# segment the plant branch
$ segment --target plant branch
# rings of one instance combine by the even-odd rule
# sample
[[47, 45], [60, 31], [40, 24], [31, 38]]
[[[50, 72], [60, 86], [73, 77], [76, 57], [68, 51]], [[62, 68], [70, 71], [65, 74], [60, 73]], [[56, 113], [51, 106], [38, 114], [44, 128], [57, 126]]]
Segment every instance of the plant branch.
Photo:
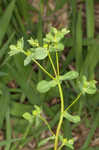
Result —
[[57, 127], [55, 141], [54, 150], [57, 150], [58, 146], [58, 139], [61, 127], [63, 120], [64, 104], [63, 93], [62, 88], [59, 82], [58, 81], [58, 86], [61, 100], [61, 110], [60, 119]]
[[[45, 72], [45, 74], [47, 74], [51, 79], [55, 80], [55, 78], [42, 66], [41, 66], [39, 62], [32, 58], [33, 61], [39, 66], [41, 70]], [[24, 51], [23, 52], [27, 57], [28, 55], [28, 53]]]
[[64, 110], [64, 112], [67, 111], [78, 101], [82, 94], [82, 92], [80, 92], [76, 99]]
[[58, 150], [61, 150], [64, 145], [62, 143]]
[[59, 76], [59, 63], [58, 52], [56, 50], [56, 57], [57, 69], [57, 73]]
[[55, 74], [56, 77], [57, 75], [57, 74], [53, 61], [51, 57], [50, 53], [49, 51], [48, 56], [50, 61], [54, 72]]
[[50, 126], [46, 119], [41, 116], [40, 117], [40, 118], [47, 126], [52, 135], [55, 136], [55, 135]]
[[39, 62], [34, 59], [31, 59], [45, 72], [45, 74], [47, 74], [51, 79], [55, 80], [55, 78], [48, 72], [47, 72], [45, 68], [38, 63]]

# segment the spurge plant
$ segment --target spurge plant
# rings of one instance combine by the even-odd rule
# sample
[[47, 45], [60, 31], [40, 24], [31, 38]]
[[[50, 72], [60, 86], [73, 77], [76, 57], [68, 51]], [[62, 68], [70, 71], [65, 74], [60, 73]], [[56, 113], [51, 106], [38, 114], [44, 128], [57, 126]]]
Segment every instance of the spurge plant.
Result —
[[[72, 106], [77, 102], [81, 95], [86, 94], [84, 93], [90, 94], [94, 94], [96, 91], [95, 81], [94, 80], [90, 81], [87, 81], [86, 77], [84, 75], [83, 78], [79, 80], [79, 73], [73, 70], [68, 72], [63, 75], [60, 75], [59, 60], [59, 55], [58, 57], [59, 52], [63, 51], [64, 50], [64, 46], [62, 42], [62, 40], [64, 37], [69, 31], [65, 29], [59, 30], [55, 29], [57, 28], [51, 27], [50, 32], [43, 38], [43, 42], [42, 47], [40, 44], [38, 40], [36, 39], [30, 38], [28, 41], [30, 48], [26, 50], [24, 50], [24, 42], [23, 38], [19, 39], [16, 45], [11, 45], [9, 55], [12, 56], [19, 53], [23, 53], [26, 57], [24, 61], [24, 65], [26, 66], [27, 65], [32, 61], [38, 65], [45, 74], [49, 76], [51, 80], [49, 81], [44, 80], [40, 81], [37, 85], [37, 89], [40, 93], [44, 93], [49, 91], [52, 88], [58, 86], [60, 97], [61, 102], [61, 106], [59, 122], [56, 129], [56, 133], [54, 133], [49, 124], [47, 120], [43, 117], [42, 113], [42, 109], [38, 106], [34, 106], [35, 109], [31, 112], [33, 113], [31, 114], [27, 112], [24, 114], [23, 115], [24, 118], [30, 122], [28, 123], [32, 123], [35, 118], [38, 118], [42, 120], [47, 126], [52, 135], [52, 136], [49, 137], [45, 139], [38, 144], [40, 146], [44, 145], [45, 143], [51, 140], [54, 141], [54, 150], [60, 150], [65, 146], [69, 147], [69, 148], [73, 149], [74, 140], [73, 139], [68, 139], [61, 134], [61, 132], [60, 132], [63, 121], [63, 119], [67, 119], [72, 122], [75, 123], [79, 122], [80, 121], [80, 117], [78, 116], [72, 116], [68, 111], [71, 107]], [[72, 79], [77, 79], [78, 83], [78, 87], [80, 90], [80, 91], [76, 99], [66, 108], [65, 108], [64, 104], [64, 100], [62, 87], [61, 85], [64, 80], [74, 80]], [[39, 62], [39, 60], [43, 60], [43, 59], [47, 58], [47, 56], [51, 64], [54, 74], [55, 75], [50, 74]], [[55, 53], [56, 59], [56, 67], [51, 56], [54, 52]], [[62, 144], [59, 144], [59, 140], [60, 142]]]

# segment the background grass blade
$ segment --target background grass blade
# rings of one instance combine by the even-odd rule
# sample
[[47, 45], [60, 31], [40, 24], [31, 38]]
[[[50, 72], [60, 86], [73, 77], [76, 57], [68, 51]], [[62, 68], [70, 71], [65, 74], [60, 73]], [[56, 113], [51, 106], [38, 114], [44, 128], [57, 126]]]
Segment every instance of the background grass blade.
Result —
[[7, 89], [2, 83], [0, 86], [1, 93], [0, 98], [0, 130], [3, 124], [3, 120], [5, 119], [6, 113], [7, 108], [8, 110], [9, 104], [9, 94]]
[[87, 24], [86, 28], [87, 26], [87, 35], [88, 39], [92, 39], [94, 37], [95, 25], [94, 11], [94, 0], [87, 0], [85, 1], [86, 5], [86, 12]]
[[0, 147], [1, 147], [8, 144], [8, 143], [12, 143], [22, 140], [22, 138], [17, 138], [15, 139], [7, 140], [0, 142]]
[[[83, 66], [81, 72], [82, 75], [85, 74], [89, 80], [93, 79], [95, 76], [95, 70], [97, 63], [98, 65], [99, 59], [99, 50], [98, 52], [99, 45], [95, 40], [90, 46], [90, 51], [88, 51], [86, 58], [83, 64]], [[93, 58], [95, 58], [94, 60], [93, 62]]]
[[15, 32], [13, 32], [7, 41], [2, 47], [0, 50], [0, 58], [2, 58], [5, 54], [8, 49], [6, 49], [10, 46], [9, 45], [14, 37], [15, 36]]
[[[10, 115], [10, 110], [8, 106], [8, 109], [6, 113], [6, 140], [10, 141], [11, 139], [11, 128]], [[11, 143], [10, 142], [6, 144], [5, 150], [10, 150]]]
[[81, 149], [82, 150], [83, 150], [87, 149], [90, 143], [96, 129], [99, 123], [99, 114], [98, 112], [96, 116], [95, 114], [95, 120], [94, 118], [93, 124], [91, 129], [85, 142]]
[[14, 8], [15, 4], [15, 0], [11, 1], [7, 8], [6, 9], [6, 10], [1, 19], [0, 20], [0, 46], [1, 46], [3, 38], [4, 38], [4, 34], [5, 35], [8, 28], [9, 23], [12, 16], [12, 15]]
[[81, 8], [78, 12], [77, 20], [76, 27], [76, 40], [75, 45], [76, 45], [75, 49], [76, 57], [76, 68], [78, 72], [80, 72], [82, 65], [83, 60], [82, 53], [82, 12]]

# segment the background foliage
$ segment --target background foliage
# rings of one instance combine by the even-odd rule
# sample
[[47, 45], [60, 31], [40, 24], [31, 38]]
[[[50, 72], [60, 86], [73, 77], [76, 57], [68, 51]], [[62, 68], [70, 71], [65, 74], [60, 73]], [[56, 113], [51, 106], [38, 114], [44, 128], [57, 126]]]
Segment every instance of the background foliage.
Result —
[[[94, 6], [97, 2], [93, 0], [88, 0], [79, 2], [72, 0], [62, 0], [60, 1], [56, 0], [54, 10], [49, 8], [49, 1], [47, 0], [46, 1], [40, 0], [38, 4], [39, 5], [39, 9], [31, 5], [32, 1], [22, 0], [1, 0], [0, 3], [0, 79], [1, 77], [0, 84], [0, 128], [4, 134], [4, 141], [0, 142], [0, 147], [4, 146], [6, 150], [11, 150], [15, 149], [11, 144], [14, 140], [13, 139], [13, 132], [16, 138], [18, 135], [26, 130], [27, 122], [22, 119], [23, 113], [27, 112], [31, 112], [35, 104], [40, 105], [43, 109], [45, 113], [51, 121], [49, 122], [53, 128], [57, 124], [59, 116], [59, 104], [57, 103], [51, 105], [52, 100], [59, 97], [57, 88], [53, 88], [46, 94], [41, 94], [36, 90], [36, 86], [39, 80], [47, 78], [38, 67], [32, 64], [28, 66], [24, 66], [23, 62], [24, 56], [17, 55], [12, 58], [8, 57], [9, 47], [10, 44], [15, 44], [18, 39], [23, 36], [26, 41], [31, 36], [38, 39], [42, 45], [42, 38], [45, 34], [44, 25], [52, 22], [50, 21], [46, 22], [44, 19], [44, 13], [43, 9], [46, 5], [48, 11], [47, 12], [47, 17], [49, 17], [56, 13], [63, 8], [66, 3], [69, 9], [66, 13], [68, 13], [69, 18], [69, 22], [68, 27], [70, 30], [69, 36], [65, 37], [63, 43], [64, 41], [65, 49], [63, 55], [64, 59], [61, 58], [60, 65], [62, 69], [60, 73], [64, 73], [74, 67], [80, 74], [80, 76], [85, 75], [87, 76], [88, 80], [95, 79], [98, 81], [99, 71], [98, 72], [99, 58], [99, 41], [99, 36], [95, 28], [95, 19]], [[99, 147], [93, 147], [95, 148], [89, 146], [95, 133], [96, 128], [98, 128], [99, 122], [99, 93], [98, 89], [96, 94], [92, 96], [89, 95], [81, 97], [79, 103], [74, 106], [71, 110], [71, 112], [76, 113], [80, 115], [82, 119], [81, 124], [85, 123], [88, 128], [90, 128], [88, 135], [83, 145], [79, 149], [83, 150], [98, 149]], [[69, 105], [77, 94], [78, 92], [73, 81], [71, 82], [64, 82], [62, 86], [64, 91], [65, 106]], [[44, 127], [42, 129], [42, 122], [38, 122], [38, 123], [35, 127], [31, 128], [29, 136], [21, 145], [22, 147], [31, 141], [33, 137], [38, 143], [40, 140], [40, 134], [48, 128]], [[73, 136], [71, 130], [76, 128], [78, 126], [72, 126], [68, 121], [64, 121], [63, 126], [64, 136], [69, 137]], [[51, 72], [52, 74], [52, 70], [49, 62], [40, 61]], [[83, 5], [86, 11], [84, 11], [86, 19], [86, 24], [84, 23], [82, 15]], [[38, 18], [35, 22], [34, 16]], [[29, 46], [25, 43], [26, 47]], [[48, 31], [49, 24], [47, 28]], [[15, 140], [20, 140], [19, 138]], [[98, 88], [98, 82], [97, 85]]]

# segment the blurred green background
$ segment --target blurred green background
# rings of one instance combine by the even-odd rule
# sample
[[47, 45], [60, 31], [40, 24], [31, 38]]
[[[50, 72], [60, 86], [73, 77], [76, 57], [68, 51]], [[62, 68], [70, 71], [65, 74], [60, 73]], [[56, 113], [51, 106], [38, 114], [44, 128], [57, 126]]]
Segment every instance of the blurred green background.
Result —
[[[98, 20], [99, 16], [98, 10], [99, 6], [99, 1], [97, 0], [54, 0], [55, 1], [49, 0], [1, 0], [0, 3], [0, 138], [1, 142], [0, 143], [0, 150], [3, 148], [6, 150], [16, 150], [16, 145], [11, 144], [20, 138], [24, 132], [28, 123], [22, 118], [23, 112], [31, 112], [35, 104], [42, 106], [43, 110], [48, 118], [50, 124], [54, 129], [57, 124], [59, 117], [59, 113], [60, 109], [58, 89], [56, 88], [52, 89], [46, 94], [40, 94], [36, 89], [36, 85], [38, 81], [44, 78], [47, 78], [43, 72], [34, 65], [36, 64], [31, 64], [26, 67], [25, 68], [23, 63], [24, 57], [23, 55], [18, 55], [10, 58], [8, 54], [10, 44], [15, 44], [20, 37], [24, 37], [25, 41], [30, 37], [38, 38], [38, 39], [42, 45], [42, 38], [46, 33], [51, 25], [59, 29], [63, 27], [67, 27], [70, 31], [70, 34], [64, 38], [63, 42], [64, 42], [65, 47], [64, 51], [60, 57], [61, 74], [71, 69], [76, 69], [80, 74], [80, 76], [86, 75], [88, 80], [94, 79], [97, 80], [97, 90], [99, 85], [98, 83], [99, 77], [99, 32]], [[70, 124], [68, 121], [64, 121], [62, 129], [64, 136], [68, 137], [68, 138], [73, 136], [76, 137], [75, 148], [77, 150], [99, 150], [99, 91], [98, 89], [96, 94], [90, 96], [88, 95], [81, 97], [79, 102], [74, 106], [72, 107], [71, 112], [77, 114], [81, 116], [81, 120], [80, 124], [74, 125]], [[31, 128], [27, 139], [21, 143], [21, 147], [20, 149], [24, 150], [23, 146], [24, 147], [28, 146], [27, 150], [32, 150], [30, 149], [38, 150], [37, 145], [41, 139], [40, 135], [44, 132], [47, 136], [47, 129], [42, 122], [38, 122], [37, 126]], [[66, 82], [62, 85], [64, 93], [65, 108], [71, 103], [78, 93], [74, 81], [68, 83]], [[47, 63], [40, 61], [47, 69], [51, 74], [52, 72], [51, 66], [49, 62]], [[29, 143], [34, 140], [34, 147], [29, 147]], [[69, 150], [68, 148], [64, 148], [64, 150]], [[52, 150], [50, 147], [46, 149]], [[94, 143], [96, 139], [98, 142]], [[25, 46], [27, 47], [26, 41]], [[14, 140], [14, 138], [18, 138]]]

